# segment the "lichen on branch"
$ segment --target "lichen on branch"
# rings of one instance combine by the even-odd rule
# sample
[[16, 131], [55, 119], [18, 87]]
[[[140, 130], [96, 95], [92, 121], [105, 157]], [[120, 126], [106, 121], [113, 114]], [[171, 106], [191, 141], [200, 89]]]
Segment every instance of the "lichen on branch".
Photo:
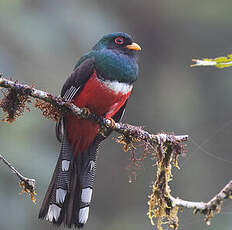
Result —
[[8, 161], [0, 154], [0, 161], [1, 161], [8, 167], [9, 167], [12, 172], [18, 177], [20, 181], [19, 182], [20, 187], [22, 187], [22, 189], [21, 194], [25, 193], [29, 194], [34, 204], [36, 201], [35, 194], [36, 196], [35, 187], [35, 179], [31, 179], [24, 176], [20, 173], [19, 172], [16, 168], [12, 166], [12, 164]]
[[184, 153], [184, 146], [180, 142], [176, 141], [174, 135], [172, 142], [168, 141], [162, 142], [156, 146], [153, 153], [153, 157], [156, 163], [157, 170], [156, 173], [156, 179], [152, 187], [152, 193], [149, 197], [148, 206], [148, 216], [152, 224], [154, 225], [154, 217], [157, 222], [157, 226], [158, 230], [162, 230], [164, 224], [168, 224], [171, 228], [176, 229], [178, 228], [178, 207], [172, 205], [172, 202], [170, 198], [170, 194], [171, 190], [168, 183], [172, 180], [172, 165], [178, 167], [177, 160], [180, 155]]
[[[143, 162], [152, 151], [153, 148], [151, 144], [148, 142], [143, 141], [141, 138], [137, 137], [136, 138], [130, 135], [124, 134], [123, 134], [115, 138], [113, 138], [116, 142], [124, 146], [123, 147], [124, 152], [129, 152], [129, 164], [127, 168], [127, 169], [129, 172], [129, 183], [132, 183], [132, 181], [136, 181], [136, 175], [137, 170], [143, 168]], [[138, 147], [142, 147], [143, 149], [142, 153], [137, 153], [137, 149]]]
[[42, 111], [43, 116], [47, 118], [48, 119], [52, 119], [52, 120], [57, 122], [61, 116], [61, 110], [58, 108], [52, 105], [51, 103], [47, 102], [37, 99], [35, 101], [35, 107]]
[[[60, 97], [57, 97], [50, 94], [41, 90], [36, 89], [29, 86], [25, 84], [21, 84], [17, 82], [11, 81], [5, 78], [0, 73], [0, 87], [21, 90], [19, 91], [24, 92], [31, 97], [36, 98], [48, 103], [52, 104], [52, 106], [56, 107], [56, 111], [60, 111], [62, 114], [67, 112], [71, 113], [76, 116], [80, 117], [84, 119], [90, 120], [100, 125], [118, 133], [123, 134], [130, 135], [135, 138], [139, 138], [144, 141], [153, 144], [159, 142], [161, 137], [158, 135], [151, 134], [144, 130], [139, 127], [121, 123], [115, 123], [115, 126], [111, 126], [111, 120], [97, 115], [93, 113], [86, 114], [86, 108], [80, 108], [76, 106], [72, 103], [66, 101]], [[174, 137], [181, 142], [188, 140], [188, 135], [182, 135]]]
[[19, 90], [16, 88], [10, 88], [5, 91], [7, 92], [2, 91], [2, 93], [4, 96], [0, 101], [0, 106], [2, 109], [5, 114], [6, 112], [6, 116], [2, 118], [2, 121], [11, 123], [17, 119], [17, 118], [23, 114], [25, 110], [30, 111], [28, 105], [31, 101], [29, 97], [28, 92], [23, 90]]
[[209, 201], [207, 202], [196, 202], [183, 200], [179, 198], [175, 198], [170, 195], [170, 197], [173, 206], [187, 208], [194, 209], [194, 214], [198, 214], [196, 213], [203, 214], [205, 217], [205, 222], [208, 226], [211, 224], [211, 220], [215, 213], [220, 213], [222, 204], [223, 204], [223, 200], [228, 199], [232, 199], [232, 180], [224, 186], [224, 188]]

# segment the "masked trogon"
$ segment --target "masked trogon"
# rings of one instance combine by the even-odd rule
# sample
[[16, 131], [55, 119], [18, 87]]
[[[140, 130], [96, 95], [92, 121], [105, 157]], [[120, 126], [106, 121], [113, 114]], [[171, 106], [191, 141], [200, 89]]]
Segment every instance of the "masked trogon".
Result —
[[[61, 148], [58, 160], [53, 176], [46, 194], [39, 214], [39, 218], [45, 218], [49, 221], [58, 226], [62, 223], [68, 227], [76, 227], [81, 228], [86, 223], [88, 218], [96, 167], [96, 160], [97, 150], [101, 141], [103, 141], [109, 133], [105, 136], [99, 133], [99, 126], [91, 121], [79, 118], [68, 113], [62, 117], [57, 125], [57, 137], [61, 142]], [[73, 102], [77, 106], [83, 108], [87, 108], [92, 112], [100, 116], [112, 119], [118, 122], [122, 116], [129, 97], [133, 88], [133, 84], [137, 78], [138, 74], [137, 53], [141, 49], [139, 45], [133, 42], [132, 37], [125, 33], [117, 32], [105, 36], [85, 55], [79, 60], [74, 69], [62, 88], [61, 95], [64, 100]]]

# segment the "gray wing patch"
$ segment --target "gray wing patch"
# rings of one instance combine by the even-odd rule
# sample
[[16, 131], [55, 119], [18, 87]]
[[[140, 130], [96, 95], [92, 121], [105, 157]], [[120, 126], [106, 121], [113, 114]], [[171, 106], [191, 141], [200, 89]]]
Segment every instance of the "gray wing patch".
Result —
[[65, 99], [67, 101], [71, 101], [76, 94], [80, 88], [80, 85], [77, 89], [75, 86], [71, 86], [68, 90], [67, 89], [63, 97], [63, 99]]

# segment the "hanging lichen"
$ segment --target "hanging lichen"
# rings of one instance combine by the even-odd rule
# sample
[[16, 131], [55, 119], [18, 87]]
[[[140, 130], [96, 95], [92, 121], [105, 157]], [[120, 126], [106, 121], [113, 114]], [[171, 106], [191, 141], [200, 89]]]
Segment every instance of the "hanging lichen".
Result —
[[7, 89], [7, 92], [2, 92], [4, 96], [0, 101], [0, 106], [2, 109], [5, 114], [6, 112], [6, 116], [2, 118], [2, 121], [11, 123], [24, 113], [25, 109], [28, 111], [30, 111], [28, 105], [27, 107], [27, 103], [30, 103], [31, 101], [27, 92], [13, 88], [9, 89]]
[[51, 119], [57, 122], [59, 119], [61, 115], [61, 113], [60, 109], [59, 109], [51, 104], [52, 103], [42, 101], [38, 99], [36, 99], [35, 106], [37, 108], [41, 110], [43, 114], [47, 119]]
[[183, 147], [179, 143], [173, 144], [167, 142], [165, 143], [160, 143], [156, 148], [153, 154], [156, 161], [157, 170], [155, 182], [152, 187], [152, 193], [149, 197], [148, 205], [149, 207], [148, 212], [148, 216], [153, 226], [155, 218], [157, 222], [157, 226], [158, 230], [163, 230], [162, 226], [167, 223], [171, 228], [176, 229], [178, 228], [178, 207], [173, 207], [170, 197], [170, 193], [171, 191], [168, 183], [172, 180], [172, 175], [171, 171], [173, 163], [178, 168], [178, 162], [177, 164], [178, 157], [183, 151]]
[[[132, 181], [136, 181], [137, 170], [143, 168], [143, 162], [151, 152], [153, 148], [152, 148], [151, 144], [146, 142], [139, 137], [136, 138], [130, 135], [126, 134], [123, 134], [113, 139], [118, 143], [123, 145], [123, 148], [124, 152], [129, 152], [129, 164], [127, 168], [126, 169], [128, 170], [129, 174], [129, 183], [132, 183]], [[143, 149], [141, 153], [137, 153], [137, 147], [142, 147]]]

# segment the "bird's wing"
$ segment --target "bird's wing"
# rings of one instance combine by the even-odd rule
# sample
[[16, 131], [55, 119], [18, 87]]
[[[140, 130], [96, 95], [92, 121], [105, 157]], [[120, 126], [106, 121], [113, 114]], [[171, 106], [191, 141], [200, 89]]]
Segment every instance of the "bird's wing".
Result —
[[[72, 101], [72, 100], [81, 90], [92, 74], [94, 70], [95, 62], [94, 58], [87, 58], [77, 66], [75, 68], [66, 81], [61, 91], [61, 97], [67, 101]], [[61, 142], [62, 139], [64, 134], [64, 123], [63, 118], [61, 118], [56, 125], [56, 135], [57, 139]]]
[[77, 66], [68, 78], [64, 84], [64, 85], [61, 91], [61, 97], [69, 101], [72, 100], [72, 99], [76, 94], [84, 85], [87, 82], [94, 70], [95, 63], [95, 59], [93, 58], [88, 58], [81, 63], [81, 64]]

